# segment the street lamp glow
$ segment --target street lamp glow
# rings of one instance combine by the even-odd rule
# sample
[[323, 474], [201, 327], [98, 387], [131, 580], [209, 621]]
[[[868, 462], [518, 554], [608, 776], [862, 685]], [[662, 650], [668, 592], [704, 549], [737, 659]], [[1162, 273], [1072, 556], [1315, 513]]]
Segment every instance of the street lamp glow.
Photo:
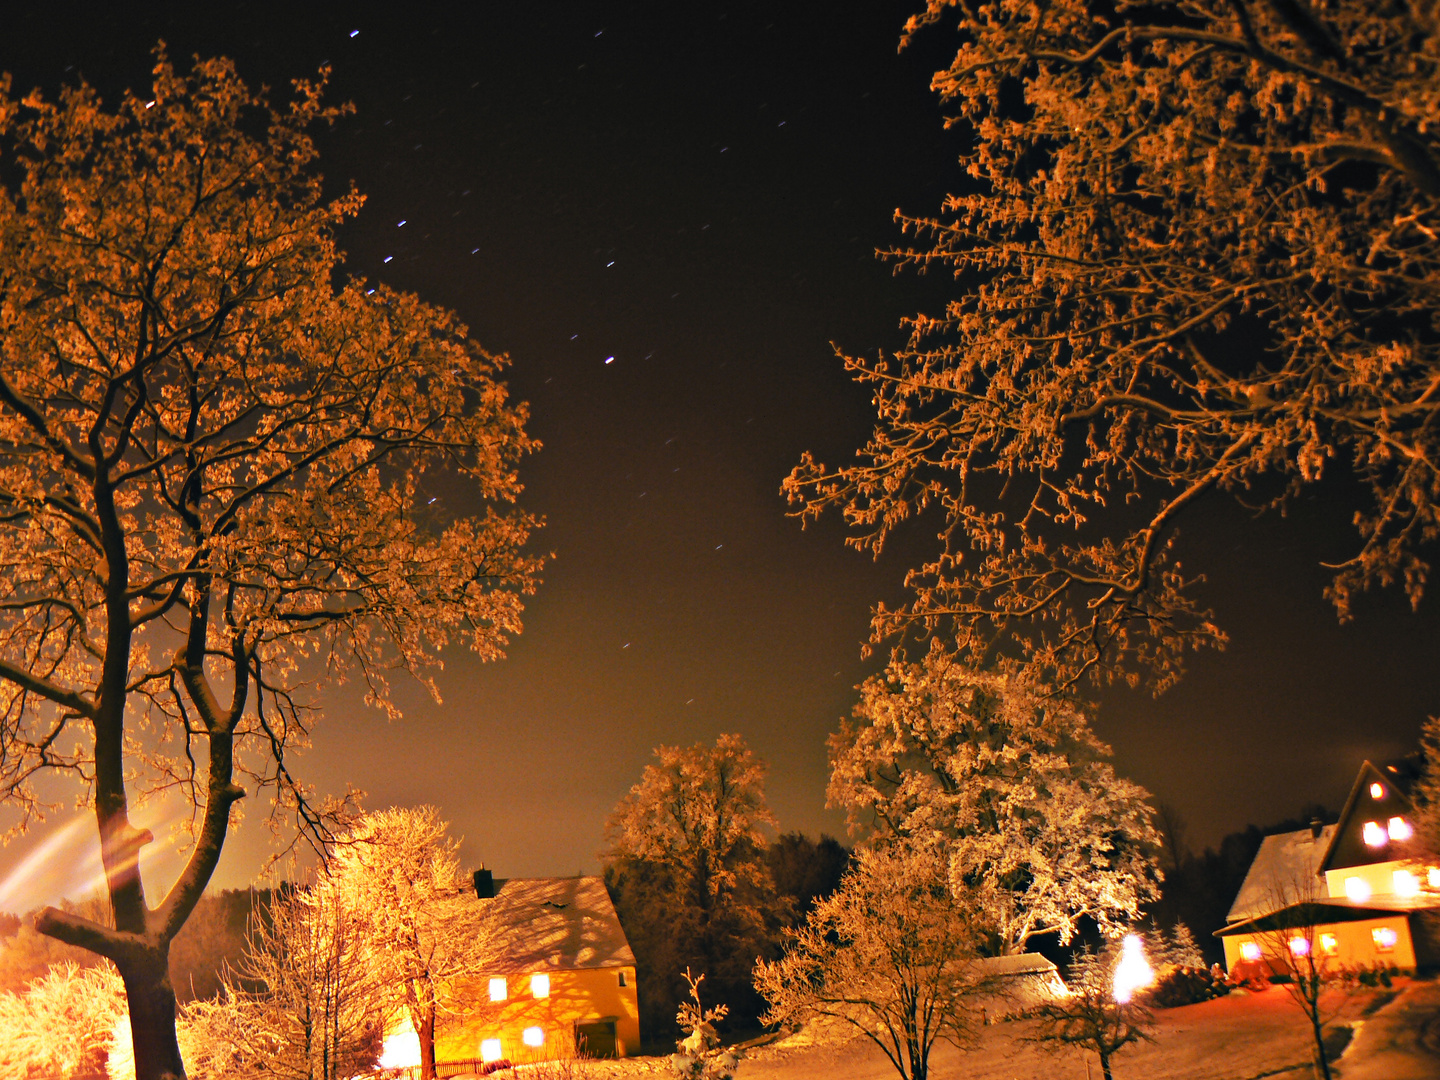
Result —
[[1142, 940], [1138, 935], [1130, 934], [1123, 939], [1121, 957], [1115, 969], [1113, 994], [1116, 1002], [1123, 1004], [1130, 1002], [1135, 990], [1150, 985], [1153, 981], [1153, 972], [1144, 955]]

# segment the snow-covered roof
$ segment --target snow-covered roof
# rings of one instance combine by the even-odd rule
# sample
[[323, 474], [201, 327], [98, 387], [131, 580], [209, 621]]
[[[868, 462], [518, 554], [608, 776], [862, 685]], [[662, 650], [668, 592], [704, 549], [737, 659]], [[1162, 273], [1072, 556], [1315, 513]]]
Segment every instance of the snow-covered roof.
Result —
[[1227, 923], [1258, 917], [1297, 902], [1325, 896], [1324, 882], [1319, 879], [1321, 863], [1337, 827], [1328, 825], [1321, 828], [1318, 836], [1309, 828], [1265, 837], [1254, 859], [1227, 917]]
[[535, 972], [634, 966], [636, 962], [601, 877], [568, 877], [564, 878], [515, 878], [496, 880], [495, 913], [507, 930], [506, 958], [494, 967], [497, 972]]
[[993, 976], [1050, 975], [1059, 973], [1056, 965], [1040, 953], [1026, 953], [980, 959], [979, 965], [986, 974]]

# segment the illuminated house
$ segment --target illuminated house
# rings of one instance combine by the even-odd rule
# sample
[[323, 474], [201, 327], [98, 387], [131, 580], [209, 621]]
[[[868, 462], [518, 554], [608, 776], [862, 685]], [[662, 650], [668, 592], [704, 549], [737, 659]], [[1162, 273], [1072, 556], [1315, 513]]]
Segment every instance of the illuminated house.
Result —
[[640, 1041], [634, 958], [601, 877], [492, 879], [490, 871], [480, 870], [474, 876], [478, 901], [494, 896], [495, 912], [505, 929], [505, 956], [482, 983], [470, 989], [478, 1007], [437, 1041], [437, 1061], [473, 1060], [522, 1062], [573, 1056], [578, 1049], [591, 1056], [624, 1056], [638, 1052]]
[[1403, 970], [1440, 963], [1440, 943], [1435, 929], [1440, 919], [1440, 867], [1428, 867], [1401, 856], [1401, 844], [1411, 836], [1414, 807], [1406, 792], [1410, 775], [1406, 765], [1377, 766], [1366, 760], [1336, 824], [1322, 827], [1318, 821], [1309, 829], [1265, 837], [1219, 935], [1223, 940], [1227, 970], [1245, 962], [1262, 963], [1276, 948], [1287, 947], [1302, 957], [1309, 948], [1343, 966], [1393, 965]]

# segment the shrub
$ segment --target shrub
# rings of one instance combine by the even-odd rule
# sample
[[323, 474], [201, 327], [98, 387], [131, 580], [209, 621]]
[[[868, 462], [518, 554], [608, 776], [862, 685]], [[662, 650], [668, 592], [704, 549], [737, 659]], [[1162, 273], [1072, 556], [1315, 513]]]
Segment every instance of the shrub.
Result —
[[1160, 1008], [1170, 1008], [1197, 1003], [1225, 995], [1231, 988], [1224, 975], [1215, 970], [1199, 966], [1172, 965], [1158, 972], [1155, 983], [1146, 995], [1148, 1004]]

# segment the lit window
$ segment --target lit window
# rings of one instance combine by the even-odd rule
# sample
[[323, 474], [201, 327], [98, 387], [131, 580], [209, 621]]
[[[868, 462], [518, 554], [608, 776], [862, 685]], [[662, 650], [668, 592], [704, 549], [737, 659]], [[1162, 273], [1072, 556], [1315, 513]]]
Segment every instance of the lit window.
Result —
[[524, 1029], [522, 1037], [523, 1042], [527, 1046], [538, 1048], [543, 1046], [545, 1041], [543, 1029], [537, 1025]]
[[1240, 954], [1243, 960], [1252, 962], [1259, 960], [1261, 953], [1259, 945], [1254, 942], [1247, 941], [1240, 944]]
[[500, 1038], [488, 1038], [481, 1041], [481, 1054], [482, 1060], [488, 1063], [499, 1060], [502, 1056], [502, 1046]]
[[1403, 818], [1397, 816], [1389, 819], [1387, 832], [1390, 839], [1396, 841], [1404, 841], [1410, 839], [1413, 834], [1413, 829]]
[[535, 974], [530, 977], [530, 984], [532, 996], [537, 999], [544, 998], [548, 998], [550, 994], [550, 982], [548, 974]]
[[1428, 884], [1431, 889], [1440, 889], [1440, 867], [1432, 867], [1428, 869], [1427, 876]]
[[489, 980], [489, 997], [492, 1002], [503, 1001], [507, 999], [507, 983], [505, 977], [494, 977]]
[[1373, 800], [1378, 800], [1383, 799], [1385, 792], [1384, 786], [1377, 782], [1370, 784], [1370, 794]]
[[1420, 881], [1413, 873], [1403, 870], [1396, 870], [1393, 874], [1393, 886], [1395, 894], [1401, 897], [1412, 897], [1418, 895], [1420, 888]]
[[1392, 951], [1396, 946], [1398, 939], [1397, 931], [1390, 927], [1379, 927], [1372, 930], [1372, 940], [1377, 951], [1385, 952]]
[[1332, 933], [1323, 933], [1321, 936], [1321, 945], [1323, 954], [1327, 956], [1334, 956], [1338, 951], [1338, 944], [1336, 936]]
[[1306, 937], [1297, 935], [1289, 940], [1288, 944], [1289, 950], [1294, 957], [1303, 957], [1309, 955], [1310, 951], [1310, 942]]
[[1370, 886], [1363, 878], [1352, 876], [1345, 879], [1344, 889], [1346, 897], [1353, 901], [1362, 902], [1369, 899], [1372, 891]]
[[1387, 841], [1386, 832], [1378, 822], [1371, 821], [1364, 824], [1362, 833], [1365, 844], [1371, 847], [1383, 847]]

